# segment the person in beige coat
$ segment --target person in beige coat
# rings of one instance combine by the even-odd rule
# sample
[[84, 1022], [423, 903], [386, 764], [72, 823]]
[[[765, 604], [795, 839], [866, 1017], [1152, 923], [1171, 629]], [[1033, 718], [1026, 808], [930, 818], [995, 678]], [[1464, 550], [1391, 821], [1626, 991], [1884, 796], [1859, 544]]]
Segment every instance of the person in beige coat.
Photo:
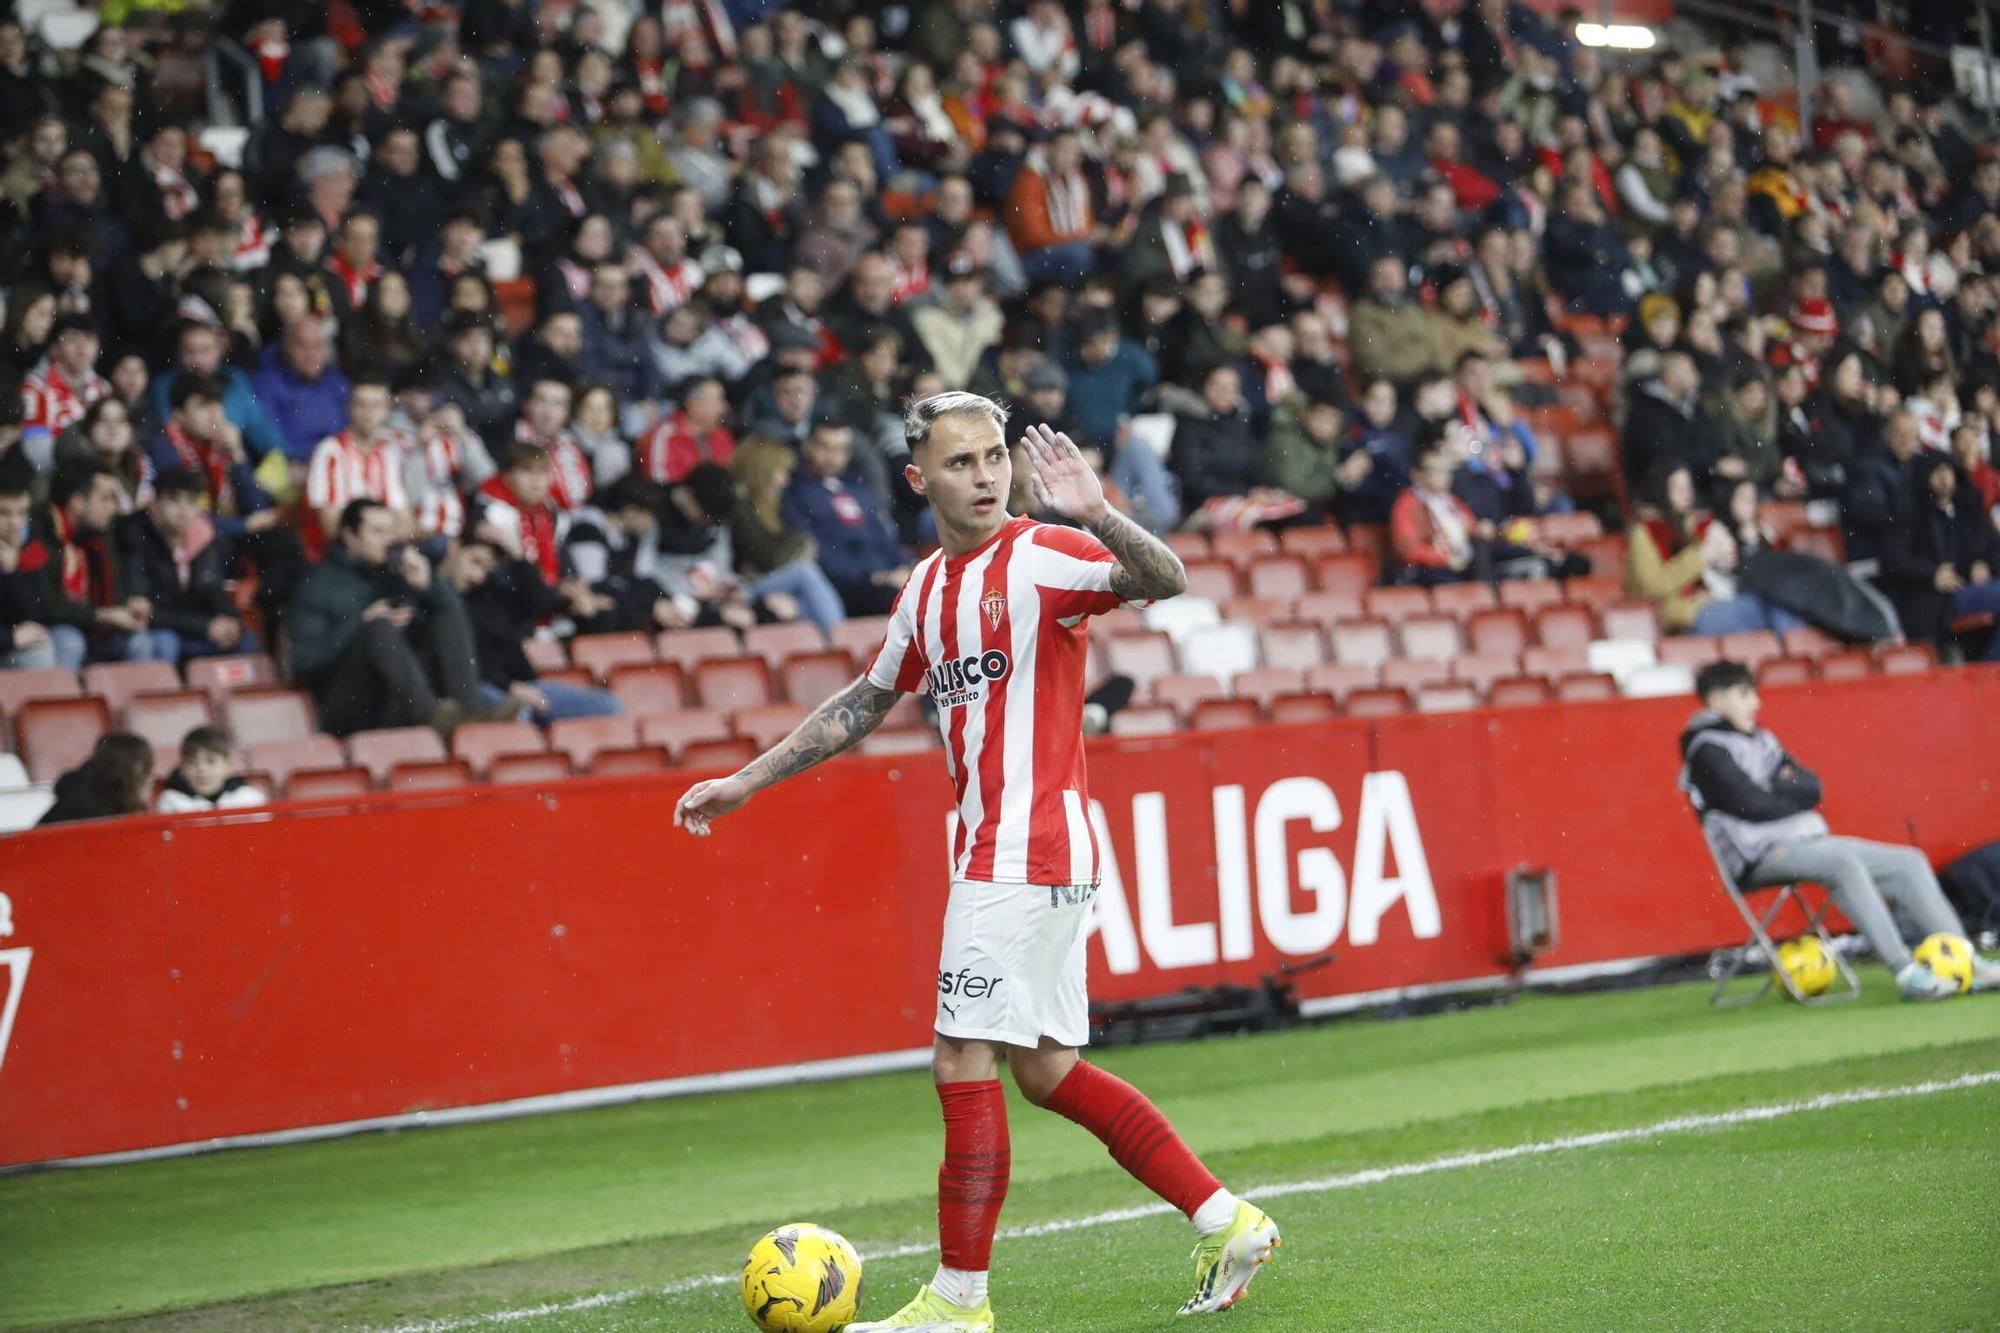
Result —
[[949, 260], [942, 301], [916, 309], [911, 318], [920, 339], [946, 389], [960, 390], [967, 387], [986, 349], [1000, 342], [1004, 321], [998, 306], [987, 293], [985, 272], [968, 257], [960, 255]]

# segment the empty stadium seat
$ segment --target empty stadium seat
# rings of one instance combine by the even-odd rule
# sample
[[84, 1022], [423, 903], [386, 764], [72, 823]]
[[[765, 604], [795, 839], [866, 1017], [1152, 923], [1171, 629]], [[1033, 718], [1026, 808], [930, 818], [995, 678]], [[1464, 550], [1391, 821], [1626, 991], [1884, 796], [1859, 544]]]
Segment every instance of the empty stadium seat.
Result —
[[889, 621], [887, 616], [853, 617], [833, 626], [828, 632], [828, 639], [830, 647], [848, 650], [859, 668], [865, 668], [885, 638]]
[[1323, 691], [1302, 691], [1280, 695], [1271, 700], [1267, 710], [1270, 722], [1278, 724], [1322, 722], [1338, 716], [1338, 702], [1333, 694]]
[[1332, 660], [1348, 664], [1377, 666], [1394, 656], [1391, 632], [1387, 624], [1378, 620], [1354, 620], [1336, 623], [1330, 631], [1329, 644]]
[[1296, 619], [1310, 621], [1325, 627], [1342, 620], [1360, 618], [1363, 614], [1363, 590], [1355, 589], [1324, 590], [1303, 595], [1294, 601], [1294, 615]]
[[1803, 527], [1791, 533], [1782, 543], [1787, 550], [1817, 556], [1832, 563], [1840, 564], [1845, 562], [1844, 539], [1839, 527]]
[[427, 725], [359, 731], [347, 737], [348, 755], [352, 762], [367, 769], [377, 783], [386, 783], [391, 770], [399, 764], [443, 761], [448, 757], [444, 742], [436, 731]]
[[573, 666], [586, 670], [599, 681], [607, 681], [613, 669], [622, 666], [651, 663], [656, 657], [652, 641], [642, 632], [582, 635], [575, 638], [570, 642], [570, 661]]
[[1683, 665], [1693, 669], [1721, 658], [1720, 640], [1714, 636], [1698, 635], [1670, 635], [1662, 639], [1655, 647], [1660, 663]]
[[567, 755], [577, 771], [592, 770], [596, 754], [601, 750], [627, 748], [637, 744], [637, 720], [631, 714], [558, 719], [550, 724], [547, 735], [548, 746]]
[[1178, 730], [1178, 719], [1173, 709], [1163, 705], [1138, 705], [1122, 709], [1111, 717], [1109, 729], [1113, 736], [1145, 736], [1167, 734]]
[[1520, 665], [1518, 656], [1466, 654], [1453, 659], [1449, 664], [1453, 680], [1473, 685], [1484, 697], [1495, 681], [1519, 675]]
[[302, 691], [279, 686], [255, 686], [233, 690], [221, 700], [222, 722], [236, 745], [245, 747], [268, 741], [304, 738], [314, 733], [316, 726], [311, 698]]
[[1844, 647], [1841, 641], [1812, 625], [1786, 631], [1781, 638], [1786, 655], [1794, 657], [1818, 658], [1834, 652], [1841, 651]]
[[1872, 674], [1874, 667], [1874, 656], [1866, 649], [1853, 649], [1825, 654], [1818, 661], [1819, 674], [1822, 680], [1840, 680], [1860, 678]]
[[399, 763], [392, 768], [385, 784], [388, 790], [401, 792], [422, 791], [454, 788], [469, 785], [474, 781], [471, 765], [463, 759], [434, 760]]
[[1554, 513], [1542, 515], [1535, 519], [1538, 536], [1544, 541], [1564, 546], [1572, 546], [1604, 535], [1602, 523], [1596, 514], [1588, 511], [1577, 511], [1568, 513]]
[[623, 747], [600, 749], [593, 755], [589, 771], [594, 776], [617, 776], [665, 771], [673, 765], [667, 747], [660, 745], [635, 745]]
[[1591, 574], [1571, 578], [1563, 582], [1564, 599], [1568, 604], [1592, 608], [1600, 611], [1611, 604], [1625, 600], [1629, 594], [1623, 577], [1600, 574]]
[[1452, 615], [1463, 619], [1471, 614], [1497, 606], [1498, 600], [1492, 586], [1483, 582], [1474, 581], [1440, 585], [1430, 590], [1433, 609], [1438, 612]]
[[727, 625], [664, 631], [655, 637], [653, 646], [659, 660], [678, 663], [688, 674], [703, 659], [735, 657], [741, 650], [741, 643], [736, 631]]
[[1439, 685], [1451, 682], [1452, 676], [1450, 664], [1446, 660], [1425, 658], [1396, 658], [1382, 664], [1380, 678], [1383, 686], [1404, 688], [1413, 692], [1428, 685]]
[[1104, 644], [1104, 663], [1109, 672], [1130, 677], [1143, 696], [1155, 679], [1176, 671], [1178, 667], [1171, 642], [1163, 632], [1145, 631], [1139, 634], [1123, 635], [1106, 640]]
[[1877, 668], [1884, 674], [1912, 674], [1929, 670], [1936, 665], [1935, 654], [1928, 644], [1907, 643], [1883, 647], [1877, 651]]
[[1210, 534], [1210, 549], [1214, 556], [1239, 565], [1246, 565], [1258, 557], [1277, 552], [1279, 548], [1278, 539], [1269, 531], [1260, 527], [1243, 531], [1218, 531]]
[[1811, 526], [1807, 503], [1801, 500], [1787, 500], [1767, 499], [1758, 504], [1757, 515], [1759, 523], [1771, 532], [1775, 541], [1781, 546], [1793, 532]]
[[137, 695], [126, 704], [122, 724], [123, 729], [142, 736], [154, 747], [154, 775], [163, 777], [178, 764], [179, 747], [189, 731], [213, 723], [210, 697], [203, 691], [189, 689]]
[[1464, 711], [1478, 707], [1481, 701], [1479, 693], [1473, 686], [1463, 683], [1441, 683], [1423, 686], [1416, 691], [1414, 702], [1417, 711], [1425, 713]]
[[1302, 556], [1312, 560], [1323, 555], [1339, 554], [1347, 550], [1347, 541], [1340, 529], [1333, 526], [1302, 526], [1283, 529], [1278, 535], [1279, 548], [1288, 553]]
[[1237, 621], [1259, 625], [1292, 618], [1296, 597], [1279, 598], [1246, 596], [1232, 599], [1221, 607], [1222, 621]]
[[1412, 616], [1403, 620], [1397, 628], [1403, 656], [1447, 661], [1464, 651], [1458, 623], [1450, 614], [1432, 613]]
[[560, 640], [537, 635], [526, 640], [523, 645], [523, 651], [530, 666], [539, 678], [549, 672], [567, 669], [570, 665], [568, 651]]
[[1212, 550], [1208, 533], [1196, 531], [1178, 531], [1167, 534], [1165, 544], [1184, 561], [1203, 560], [1210, 558]]
[[827, 646], [826, 636], [817, 624], [807, 619], [789, 622], [757, 625], [743, 631], [743, 648], [745, 652], [761, 656], [775, 670], [787, 656], [821, 650]]
[[1255, 560], [1249, 567], [1247, 583], [1250, 595], [1264, 598], [1294, 599], [1312, 590], [1308, 567], [1304, 559], [1295, 555], [1272, 555]]
[[1267, 666], [1237, 673], [1230, 682], [1231, 693], [1236, 697], [1249, 699], [1266, 708], [1279, 695], [1298, 692], [1304, 689], [1304, 669], [1299, 667]]
[[1719, 637], [1719, 653], [1721, 657], [1742, 662], [1754, 671], [1766, 660], [1783, 656], [1784, 650], [1776, 634], [1768, 630], [1730, 632]]
[[82, 692], [77, 673], [65, 667], [21, 668], [0, 670], [0, 715], [11, 716], [25, 703], [33, 699], [74, 698]]
[[1395, 620], [1432, 612], [1431, 592], [1421, 586], [1398, 586], [1371, 588], [1364, 594], [1364, 614], [1377, 619]]
[[694, 769], [724, 771], [736, 770], [756, 757], [757, 747], [747, 739], [737, 737], [693, 742], [680, 752], [679, 761], [681, 766]]
[[268, 655], [256, 654], [195, 658], [185, 665], [186, 684], [191, 688], [203, 689], [215, 698], [243, 687], [277, 683], [278, 677], [275, 665]]
[[692, 694], [701, 706], [729, 711], [772, 702], [770, 669], [761, 657], [742, 656], [732, 658], [707, 660], [696, 664], [692, 677]]
[[1539, 677], [1518, 676], [1497, 679], [1488, 688], [1486, 695], [1489, 706], [1500, 708], [1527, 706], [1547, 702], [1551, 696], [1549, 684]]
[[338, 740], [330, 735], [321, 733], [299, 738], [261, 741], [244, 746], [247, 766], [270, 773], [279, 787], [284, 787], [293, 771], [301, 769], [332, 769], [346, 766], [347, 758]]
[[522, 785], [555, 782], [568, 778], [573, 771], [571, 758], [564, 753], [552, 751], [539, 753], [514, 753], [498, 755], [493, 760], [485, 776], [489, 782], [502, 785]]
[[779, 666], [779, 681], [784, 697], [793, 702], [814, 707], [850, 685], [858, 674], [857, 665], [845, 648], [832, 648], [793, 654], [785, 658]]
[[1498, 585], [1497, 594], [1501, 606], [1514, 608], [1531, 613], [1543, 607], [1561, 604], [1564, 599], [1562, 583], [1549, 579], [1505, 580]]
[[1239, 595], [1245, 591], [1235, 566], [1228, 562], [1211, 558], [1186, 562], [1186, 592], [1218, 604]]
[[734, 732], [752, 741], [760, 752], [782, 739], [810, 714], [811, 708], [803, 704], [787, 702], [777, 702], [736, 709], [731, 719]]
[[[1190, 593], [1155, 603], [1140, 612], [1142, 628], [1166, 633], [1177, 642], [1194, 631], [1222, 623], [1220, 603], [1205, 596]], [[1112, 633], [1127, 632], [1113, 629]]]
[[1377, 565], [1362, 553], [1351, 551], [1347, 554], [1323, 556], [1315, 562], [1315, 573], [1318, 589], [1325, 593], [1349, 593], [1358, 600], [1374, 585], [1377, 577]]
[[1758, 687], [1791, 685], [1808, 683], [1814, 678], [1813, 661], [1803, 657], [1784, 657], [1765, 662], [1758, 673]]
[[1620, 681], [1633, 672], [1656, 665], [1657, 661], [1654, 645], [1635, 641], [1606, 639], [1593, 642], [1586, 647], [1586, 664], [1589, 672], [1608, 674]]
[[1602, 489], [1591, 482], [1614, 479], [1620, 465], [1618, 439], [1610, 430], [1600, 427], [1586, 427], [1572, 430], [1562, 441], [1569, 476], [1580, 493], [1599, 493]]
[[1608, 673], [1582, 672], [1566, 674], [1557, 681], [1555, 692], [1559, 700], [1572, 702], [1583, 701], [1603, 701], [1617, 698], [1619, 693], [1617, 679]]
[[1288, 668], [1299, 672], [1326, 659], [1327, 645], [1320, 626], [1308, 621], [1298, 620], [1267, 624], [1259, 631], [1259, 646], [1262, 660], [1266, 666]]
[[309, 800], [335, 798], [351, 798], [368, 794], [374, 785], [369, 770], [356, 764], [336, 767], [295, 769], [283, 783], [283, 797], [288, 800]]
[[1536, 641], [1543, 646], [1552, 648], [1585, 646], [1597, 637], [1595, 617], [1589, 609], [1579, 606], [1564, 605], [1543, 608], [1534, 614]]
[[1509, 607], [1475, 612], [1468, 616], [1465, 625], [1465, 639], [1467, 650], [1474, 654], [1509, 657], [1517, 660], [1528, 644], [1530, 638], [1527, 618], [1521, 610]]
[[1215, 675], [1174, 673], [1159, 677], [1153, 683], [1148, 696], [1152, 702], [1172, 707], [1178, 715], [1185, 717], [1191, 713], [1195, 705], [1204, 700], [1225, 698], [1227, 693], [1220, 679]]
[[1593, 575], [1622, 578], [1627, 563], [1627, 543], [1623, 535], [1614, 534], [1588, 540], [1579, 544], [1578, 551], [1590, 560]]
[[1380, 682], [1380, 664], [1327, 662], [1308, 669], [1304, 678], [1306, 690], [1329, 694], [1342, 701], [1355, 690], [1376, 687]]
[[1218, 730], [1250, 727], [1258, 724], [1260, 720], [1259, 708], [1253, 700], [1240, 698], [1202, 700], [1189, 715], [1190, 727], [1195, 730]]
[[1254, 626], [1241, 623], [1224, 623], [1193, 632], [1178, 642], [1178, 661], [1182, 670], [1189, 673], [1212, 675], [1224, 679], [1259, 665], [1257, 632]]
[[515, 721], [468, 722], [456, 728], [452, 736], [451, 751], [454, 756], [469, 762], [476, 776], [485, 776], [495, 758], [505, 754], [538, 754], [547, 748], [542, 732], [531, 723]]
[[1664, 662], [1659, 665], [1634, 672], [1621, 683], [1621, 690], [1628, 697], [1655, 697], [1690, 694], [1694, 691], [1694, 669], [1686, 664]]
[[129, 700], [137, 693], [175, 691], [182, 689], [182, 681], [179, 673], [172, 664], [164, 661], [104, 662], [85, 667], [83, 674], [83, 691], [104, 698], [115, 716], [122, 711]]
[[664, 661], [622, 666], [614, 669], [609, 680], [609, 687], [627, 713], [638, 716], [677, 711], [687, 706], [685, 668], [678, 662]]
[[1362, 718], [1388, 716], [1411, 711], [1413, 704], [1408, 692], [1400, 688], [1380, 687], [1353, 691], [1344, 701], [1344, 710], [1347, 716]]
[[33, 782], [49, 782], [81, 763], [110, 725], [110, 711], [104, 700], [93, 696], [30, 699], [21, 704], [14, 721], [15, 747]]
[[731, 734], [726, 714], [716, 709], [698, 708], [641, 717], [639, 724], [639, 733], [642, 743], [665, 746], [678, 762], [680, 753], [686, 746], [700, 742], [727, 739]]
[[1558, 646], [1534, 645], [1522, 652], [1522, 674], [1542, 676], [1552, 681], [1568, 673], [1588, 670], [1588, 644], [1575, 644]]
[[1656, 644], [1661, 636], [1656, 609], [1649, 603], [1626, 602], [1605, 606], [1600, 610], [1600, 619], [1604, 638]]

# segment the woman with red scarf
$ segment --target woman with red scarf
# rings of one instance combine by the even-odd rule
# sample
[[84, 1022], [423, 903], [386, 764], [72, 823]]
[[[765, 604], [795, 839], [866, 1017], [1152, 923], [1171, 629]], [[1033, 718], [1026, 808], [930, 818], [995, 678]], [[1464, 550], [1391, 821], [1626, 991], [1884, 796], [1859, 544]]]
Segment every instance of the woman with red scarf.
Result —
[[1664, 630], [1709, 635], [1765, 628], [1779, 633], [1803, 626], [1803, 619], [1766, 602], [1753, 593], [1736, 589], [1733, 573], [1741, 560], [1738, 545], [1726, 525], [1715, 523], [1709, 514], [1695, 508], [1695, 484], [1687, 467], [1662, 462], [1649, 477], [1648, 496], [1628, 534], [1628, 587], [1633, 595], [1654, 603]]

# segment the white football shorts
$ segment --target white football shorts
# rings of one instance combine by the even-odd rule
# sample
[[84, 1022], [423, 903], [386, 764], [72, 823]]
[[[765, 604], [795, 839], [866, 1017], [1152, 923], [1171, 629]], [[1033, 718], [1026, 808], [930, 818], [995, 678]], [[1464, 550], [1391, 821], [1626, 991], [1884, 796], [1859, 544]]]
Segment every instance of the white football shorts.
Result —
[[939, 968], [935, 1031], [949, 1037], [995, 1041], [1034, 1049], [1045, 1036], [1072, 1048], [1086, 1046], [1089, 1037], [1085, 942], [1096, 885], [1052, 886], [960, 880], [952, 884], [946, 909]]

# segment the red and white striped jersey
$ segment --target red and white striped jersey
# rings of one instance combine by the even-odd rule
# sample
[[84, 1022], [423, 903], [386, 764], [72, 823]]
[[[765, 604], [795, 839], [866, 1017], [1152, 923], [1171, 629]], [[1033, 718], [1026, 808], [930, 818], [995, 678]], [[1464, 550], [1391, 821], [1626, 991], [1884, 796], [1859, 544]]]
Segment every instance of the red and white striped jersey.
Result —
[[75, 381], [71, 380], [46, 356], [21, 382], [24, 404], [23, 429], [30, 432], [44, 430], [53, 435], [59, 434], [83, 416], [89, 405], [113, 391], [108, 381], [92, 372]]
[[373, 499], [402, 513], [412, 509], [402, 478], [407, 440], [394, 430], [384, 430], [373, 448], [363, 448], [354, 441], [351, 431], [344, 430], [321, 441], [310, 459], [307, 478], [307, 503], [314, 512], [343, 508], [349, 502], [361, 498]]
[[1100, 860], [1090, 822], [1081, 731], [1087, 649], [1085, 618], [1120, 605], [1110, 586], [1117, 563], [1104, 544], [1085, 532], [1014, 516], [985, 544], [956, 558], [937, 552], [917, 565], [898, 597], [883, 644], [866, 673], [876, 687], [932, 694], [959, 806], [952, 861], [954, 879], [1049, 885], [1096, 884]]

